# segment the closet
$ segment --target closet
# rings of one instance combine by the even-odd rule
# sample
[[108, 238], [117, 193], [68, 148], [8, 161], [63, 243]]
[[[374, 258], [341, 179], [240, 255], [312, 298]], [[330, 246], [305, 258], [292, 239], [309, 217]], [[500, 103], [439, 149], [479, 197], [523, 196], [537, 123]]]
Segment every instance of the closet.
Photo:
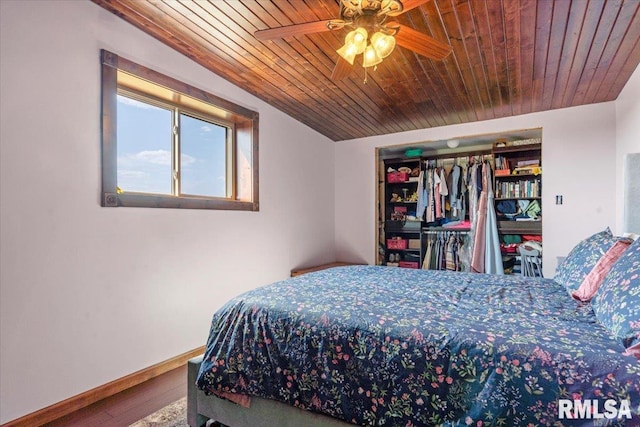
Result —
[[486, 272], [500, 274], [521, 272], [517, 246], [524, 241], [534, 240], [541, 242], [542, 231], [541, 224], [541, 129], [515, 131], [513, 135], [498, 134], [460, 139], [460, 148], [453, 149], [444, 141], [378, 149], [377, 264], [397, 267], [441, 270]]

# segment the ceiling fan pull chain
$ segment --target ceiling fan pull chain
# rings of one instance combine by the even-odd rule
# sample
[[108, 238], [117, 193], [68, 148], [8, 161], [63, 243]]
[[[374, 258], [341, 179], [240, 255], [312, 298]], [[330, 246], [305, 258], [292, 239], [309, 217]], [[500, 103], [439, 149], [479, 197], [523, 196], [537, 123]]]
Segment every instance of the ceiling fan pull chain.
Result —
[[365, 75], [364, 79], [363, 84], [367, 84], [367, 78], [368, 76], [367, 69], [365, 66], [364, 71], [364, 75]]

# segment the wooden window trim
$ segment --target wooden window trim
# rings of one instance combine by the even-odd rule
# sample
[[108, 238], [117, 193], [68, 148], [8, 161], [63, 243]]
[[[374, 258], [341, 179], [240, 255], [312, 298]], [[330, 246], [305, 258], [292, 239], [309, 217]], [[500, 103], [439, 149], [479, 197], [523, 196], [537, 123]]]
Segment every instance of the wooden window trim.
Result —
[[[102, 130], [102, 190], [101, 205], [105, 207], [133, 207], [234, 210], [259, 211], [259, 193], [258, 142], [259, 114], [236, 104], [128, 60], [106, 50], [101, 50], [102, 86]], [[225, 198], [202, 197], [185, 195], [178, 196], [117, 192], [117, 92], [118, 86], [117, 77], [118, 69], [185, 95], [215, 106], [228, 112], [235, 127], [236, 139], [239, 127], [251, 138], [251, 188], [252, 192], [250, 201]], [[234, 168], [233, 185], [237, 185], [237, 175]]]

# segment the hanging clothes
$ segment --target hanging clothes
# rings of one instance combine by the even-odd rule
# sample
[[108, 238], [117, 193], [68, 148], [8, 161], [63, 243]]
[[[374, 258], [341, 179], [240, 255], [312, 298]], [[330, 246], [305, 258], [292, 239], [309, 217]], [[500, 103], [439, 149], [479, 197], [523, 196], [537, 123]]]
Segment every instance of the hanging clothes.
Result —
[[476, 216], [476, 224], [474, 236], [474, 242], [472, 254], [471, 268], [473, 272], [481, 273], [485, 273], [485, 261], [486, 229], [487, 197], [486, 192], [481, 192], [480, 198], [478, 204], [478, 210]]
[[431, 269], [430, 268], [431, 262], [431, 256], [433, 248], [433, 239], [429, 238], [427, 241], [427, 245], [425, 254], [424, 259], [422, 265], [422, 269], [427, 270]]
[[425, 219], [425, 223], [433, 223], [435, 220], [435, 200], [434, 196], [435, 192], [434, 187], [434, 170], [432, 167], [428, 167], [426, 171], [426, 184], [428, 191], [426, 208]]
[[495, 211], [493, 204], [494, 196], [491, 181], [491, 165], [487, 162], [483, 162], [482, 167], [482, 189], [478, 203], [474, 239], [474, 244], [472, 252], [471, 268], [473, 272], [484, 273], [503, 274], [502, 260], [500, 250], [497, 228], [497, 221]]
[[451, 185], [450, 198], [451, 214], [452, 218], [459, 218], [459, 212], [461, 208], [461, 193], [460, 189], [461, 179], [461, 172], [462, 168], [458, 165], [454, 164], [450, 173]]
[[471, 157], [470, 161], [470, 165], [467, 171], [467, 175], [469, 210], [470, 227], [468, 243], [465, 248], [465, 261], [468, 265], [469, 271], [474, 271], [472, 263], [474, 258], [475, 250], [475, 244], [477, 229], [478, 203], [477, 182], [477, 173], [478, 165]]
[[504, 270], [497, 226], [497, 218], [494, 205], [493, 178], [491, 174], [491, 168], [487, 163], [487, 177], [486, 181], [487, 201], [486, 226], [486, 235], [485, 254], [484, 258], [485, 262], [485, 273], [494, 274], [504, 274]]
[[446, 175], [445, 168], [441, 166], [440, 170], [439, 181], [440, 179], [439, 195], [441, 199], [440, 203], [441, 211], [441, 217], [444, 218], [446, 217], [446, 200], [449, 193], [446, 181]]
[[433, 174], [434, 190], [435, 214], [435, 219], [439, 219], [443, 217], [442, 212], [442, 200], [440, 195], [442, 182], [441, 180], [439, 170], [435, 169]]
[[476, 219], [478, 208], [478, 201], [479, 195], [477, 189], [477, 176], [478, 164], [474, 162], [469, 168], [467, 173], [468, 177], [467, 182], [468, 182], [469, 202], [469, 216], [472, 229], [475, 227]]
[[425, 255], [422, 264], [422, 269], [429, 270], [467, 271], [459, 257], [461, 253], [464, 240], [460, 235], [467, 232], [435, 231], [428, 231], [426, 239], [427, 239]]
[[426, 182], [426, 174], [424, 170], [421, 170], [418, 179], [418, 187], [417, 192], [418, 196], [416, 210], [416, 218], [422, 219], [428, 204], [428, 186]]
[[445, 258], [446, 260], [445, 264], [446, 270], [456, 271], [456, 261], [454, 257], [455, 251], [454, 247], [457, 243], [456, 240], [455, 235], [451, 234], [448, 239], [446, 246], [446, 254]]

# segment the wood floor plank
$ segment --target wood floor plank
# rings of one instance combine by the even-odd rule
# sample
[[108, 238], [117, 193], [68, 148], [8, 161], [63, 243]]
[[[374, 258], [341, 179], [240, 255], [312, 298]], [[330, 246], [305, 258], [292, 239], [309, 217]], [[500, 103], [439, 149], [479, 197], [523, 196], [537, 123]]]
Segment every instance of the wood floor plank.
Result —
[[142, 384], [140, 388], [136, 390], [132, 389], [125, 395], [127, 399], [122, 399], [114, 405], [110, 405], [106, 412], [115, 418], [129, 411], [133, 408], [140, 407], [145, 407], [151, 405], [166, 392], [175, 388], [176, 384], [178, 387], [184, 383], [184, 395], [186, 395], [186, 382], [187, 372], [185, 367], [169, 372], [165, 375], [152, 379]]
[[107, 421], [100, 427], [115, 427], [129, 425], [155, 412], [159, 409], [168, 405], [185, 396], [186, 396], [186, 387], [183, 394], [182, 388], [177, 388], [175, 389], [166, 391], [152, 400], [144, 403], [146, 404], [131, 407], [130, 409]]
[[186, 364], [126, 390], [81, 409], [52, 422], [46, 424], [47, 427], [125, 427], [139, 420], [186, 395], [187, 387], [187, 370]]

